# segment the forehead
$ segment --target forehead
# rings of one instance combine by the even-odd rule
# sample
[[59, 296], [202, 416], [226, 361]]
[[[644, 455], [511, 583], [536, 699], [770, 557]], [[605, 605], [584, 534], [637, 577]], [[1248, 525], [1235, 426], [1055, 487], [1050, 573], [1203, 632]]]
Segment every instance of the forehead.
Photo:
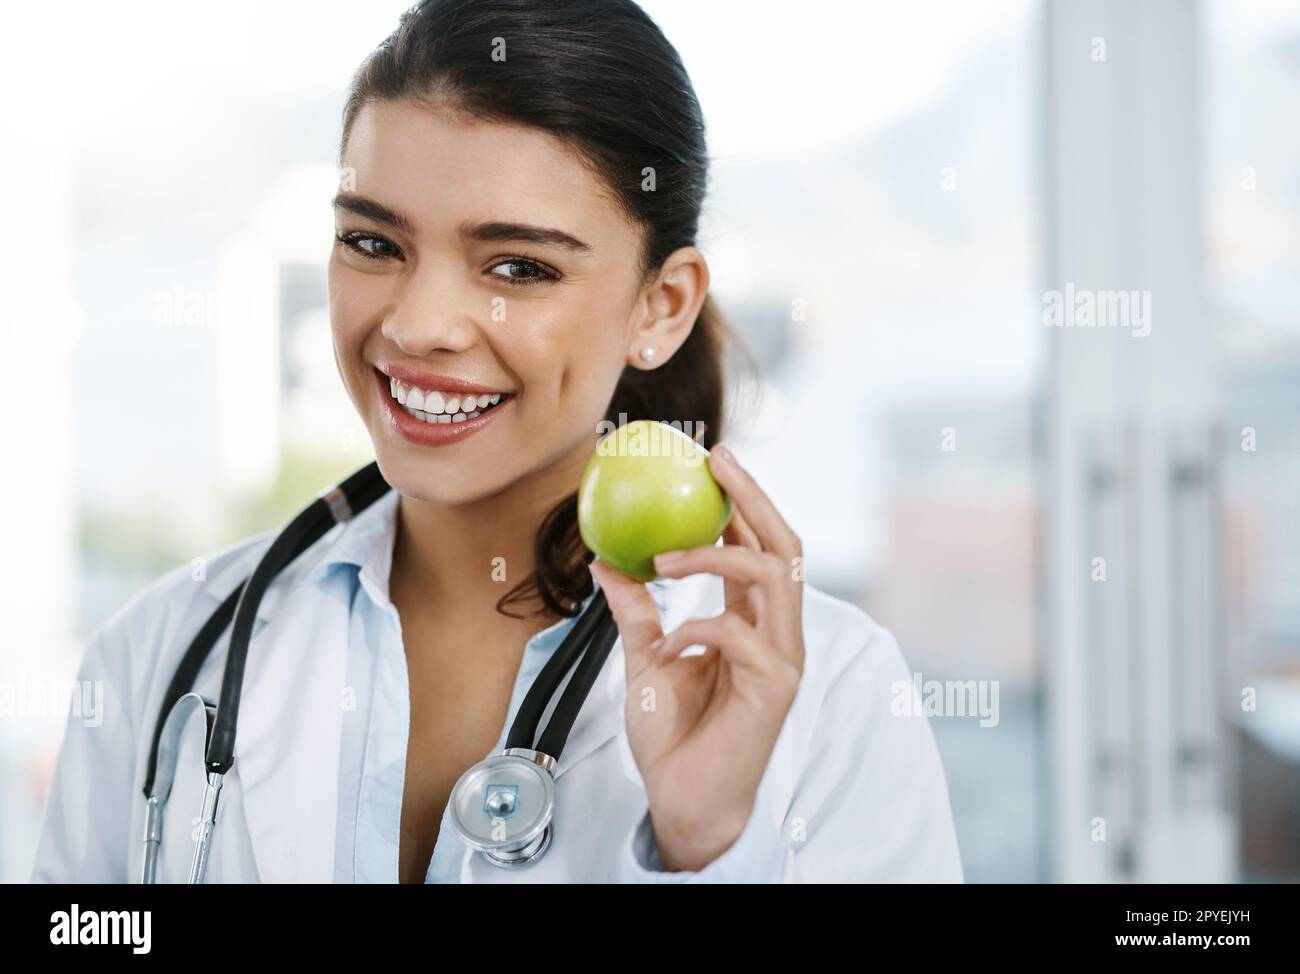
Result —
[[444, 229], [464, 219], [508, 220], [560, 228], [595, 245], [626, 229], [621, 212], [608, 197], [608, 190], [576, 152], [554, 136], [534, 128], [476, 119], [466, 120], [450, 113], [403, 100], [386, 100], [366, 104], [355, 118], [341, 162], [355, 173], [356, 191], [404, 212], [415, 223], [417, 230]]

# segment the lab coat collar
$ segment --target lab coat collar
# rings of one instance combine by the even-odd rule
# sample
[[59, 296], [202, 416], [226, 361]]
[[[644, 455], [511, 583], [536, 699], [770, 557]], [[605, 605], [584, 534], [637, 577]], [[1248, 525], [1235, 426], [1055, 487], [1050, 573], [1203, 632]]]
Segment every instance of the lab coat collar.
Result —
[[[303, 582], [315, 582], [336, 564], [352, 564], [361, 567], [363, 581], [372, 597], [382, 604], [377, 593], [387, 591], [395, 531], [399, 494], [391, 489], [354, 518], [334, 526], [306, 552], [281, 573], [265, 594], [255, 616], [262, 625], [275, 616], [284, 597]], [[257, 553], [249, 558], [232, 558], [210, 574], [207, 589], [219, 604], [249, 576], [281, 529], [261, 534], [251, 548]]]

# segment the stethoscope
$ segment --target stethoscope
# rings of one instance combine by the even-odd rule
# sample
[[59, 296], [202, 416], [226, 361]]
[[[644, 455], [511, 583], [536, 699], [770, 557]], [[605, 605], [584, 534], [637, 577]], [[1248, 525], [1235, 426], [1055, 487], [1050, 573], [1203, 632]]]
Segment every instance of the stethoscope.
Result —
[[[196, 828], [188, 883], [203, 883], [223, 780], [234, 763], [234, 747], [244, 672], [258, 606], [276, 576], [334, 526], [359, 514], [391, 489], [374, 461], [315, 499], [275, 538], [250, 577], [240, 584], [203, 625], [184, 655], [170, 683], [154, 733], [144, 786], [146, 810], [142, 883], [154, 883], [161, 848], [164, 810], [174, 781], [183, 730], [198, 711], [204, 713], [206, 785]], [[549, 847], [556, 801], [555, 783], [556, 765], [578, 714], [619, 634], [602, 591], [598, 591], [557, 650], [550, 656], [521, 704], [501, 752], [469, 768], [458, 780], [449, 798], [449, 820], [466, 845], [496, 866], [512, 868], [534, 864]], [[216, 705], [191, 689], [203, 663], [233, 618], [233, 625], [218, 701]], [[538, 740], [537, 727], [571, 669], [572, 673]]]

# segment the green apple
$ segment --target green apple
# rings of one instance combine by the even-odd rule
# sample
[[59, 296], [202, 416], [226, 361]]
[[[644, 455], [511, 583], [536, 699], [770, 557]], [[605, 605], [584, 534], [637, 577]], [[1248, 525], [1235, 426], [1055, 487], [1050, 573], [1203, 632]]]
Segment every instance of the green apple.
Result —
[[735, 505], [713, 478], [708, 466], [709, 451], [674, 426], [649, 420], [637, 420], [623, 425], [602, 436], [583, 474], [578, 495], [578, 523], [583, 543], [604, 562], [642, 583], [659, 577], [651, 559], [660, 552], [714, 544], [726, 526]]

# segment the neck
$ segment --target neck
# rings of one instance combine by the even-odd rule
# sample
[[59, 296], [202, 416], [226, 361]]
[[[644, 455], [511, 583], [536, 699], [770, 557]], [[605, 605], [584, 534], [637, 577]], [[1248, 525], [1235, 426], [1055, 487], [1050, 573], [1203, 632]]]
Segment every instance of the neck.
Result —
[[[592, 447], [585, 441], [560, 460], [489, 497], [455, 507], [441, 506], [404, 495], [399, 498], [398, 521], [392, 564], [392, 582], [395, 594], [400, 591], [410, 597], [413, 603], [441, 617], [444, 613], [476, 615], [494, 611], [497, 601], [536, 570], [535, 537], [542, 520], [565, 497], [577, 490]], [[540, 604], [512, 610], [516, 611], [540, 608]]]

